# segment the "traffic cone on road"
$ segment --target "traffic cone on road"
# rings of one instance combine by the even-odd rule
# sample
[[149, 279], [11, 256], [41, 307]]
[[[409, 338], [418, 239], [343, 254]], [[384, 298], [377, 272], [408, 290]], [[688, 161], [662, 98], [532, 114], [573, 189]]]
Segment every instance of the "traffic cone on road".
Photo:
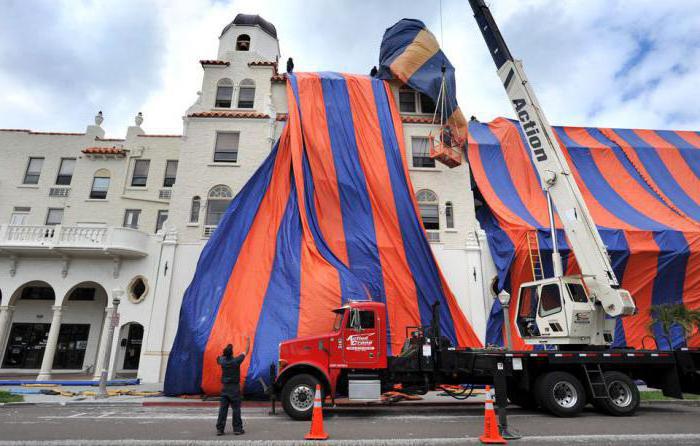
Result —
[[328, 438], [328, 434], [324, 431], [323, 422], [323, 416], [320, 385], [316, 384], [314, 403], [312, 417], [310, 432], [304, 437], [307, 440], [324, 440]]
[[501, 435], [499, 431], [499, 427], [494, 409], [493, 403], [494, 403], [491, 391], [490, 386], [486, 386], [485, 416], [484, 421], [484, 431], [483, 435], [479, 437], [481, 443], [488, 444], [506, 444], [507, 442]]

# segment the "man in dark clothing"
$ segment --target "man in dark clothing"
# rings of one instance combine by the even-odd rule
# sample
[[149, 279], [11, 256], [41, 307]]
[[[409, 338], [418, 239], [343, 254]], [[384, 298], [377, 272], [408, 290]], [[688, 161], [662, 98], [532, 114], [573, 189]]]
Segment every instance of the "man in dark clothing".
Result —
[[249, 352], [250, 346], [250, 339], [248, 336], [245, 353], [233, 357], [233, 348], [230, 343], [223, 349], [223, 355], [217, 358], [218, 363], [222, 369], [222, 375], [221, 379], [222, 385], [220, 405], [218, 417], [216, 425], [217, 431], [217, 435], [223, 435], [227, 417], [229, 404], [232, 409], [232, 423], [235, 436], [244, 434], [243, 426], [241, 418], [240, 371], [240, 366]]

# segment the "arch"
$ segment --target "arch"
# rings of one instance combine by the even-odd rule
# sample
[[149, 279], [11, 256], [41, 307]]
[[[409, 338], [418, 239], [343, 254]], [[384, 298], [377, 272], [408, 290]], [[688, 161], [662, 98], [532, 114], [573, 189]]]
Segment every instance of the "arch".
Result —
[[215, 102], [215, 107], [224, 108], [230, 108], [231, 106], [233, 94], [233, 82], [228, 78], [222, 78], [217, 82], [217, 86]]
[[236, 42], [236, 51], [249, 51], [250, 49], [251, 37], [247, 34], [241, 34], [237, 37]]
[[418, 202], [421, 218], [423, 225], [426, 230], [439, 230], [439, 218], [438, 197], [436, 193], [428, 189], [421, 189], [416, 194], [416, 198]]
[[451, 201], [447, 201], [445, 204], [445, 210], [446, 228], [454, 228], [454, 209], [453, 205]]
[[245, 79], [240, 82], [239, 87], [238, 99], [237, 108], [254, 108], [255, 92], [255, 82], [251, 79]]
[[[109, 294], [105, 287], [98, 282], [90, 281], [84, 281], [77, 283], [67, 290], [61, 304], [67, 306], [71, 304], [71, 303], [93, 301], [99, 303], [103, 303], [102, 307], [107, 306], [109, 301]], [[94, 294], [84, 291], [89, 289], [95, 290]]]
[[[11, 295], [6, 305], [11, 306], [15, 306], [19, 300], [23, 298], [29, 300], [52, 300], [52, 305], [56, 305], [57, 303], [55, 290], [53, 286], [47, 282], [42, 280], [33, 280], [20, 285]], [[37, 291], [33, 290], [29, 291], [24, 291], [30, 288], [50, 289], [54, 299], [48, 299], [49, 295], [39, 296], [42, 293], [49, 293], [46, 291]]]
[[213, 187], [209, 190], [206, 211], [205, 226], [216, 227], [229, 205], [233, 197], [232, 191], [228, 186], [219, 184]]
[[106, 199], [110, 183], [110, 179], [111, 175], [109, 170], [105, 169], [98, 169], [94, 175], [89, 197], [91, 199]]
[[145, 332], [144, 326], [140, 323], [135, 321], [130, 321], [122, 325], [119, 329], [119, 333], [114, 368], [115, 374], [126, 377], [131, 376], [137, 373], [140, 363], [140, 359], [142, 351], [142, 344]]
[[199, 218], [201, 207], [201, 198], [198, 196], [194, 196], [191, 201], [190, 215], [189, 219], [189, 223], [195, 224], [199, 222]]

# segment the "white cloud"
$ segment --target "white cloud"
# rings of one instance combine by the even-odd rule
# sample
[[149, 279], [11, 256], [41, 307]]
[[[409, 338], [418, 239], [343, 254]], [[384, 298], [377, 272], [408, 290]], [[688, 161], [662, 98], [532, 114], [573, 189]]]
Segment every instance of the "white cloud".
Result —
[[[405, 16], [423, 20], [440, 39], [439, 2], [389, 0], [380, 2], [308, 0], [235, 0], [231, 1], [181, 0], [155, 0], [148, 2], [115, 0], [103, 2], [44, 2], [40, 8], [19, 2], [8, 12], [22, 17], [23, 30], [12, 17], [0, 23], [0, 81], [0, 88], [13, 94], [0, 103], [0, 126], [60, 130], [83, 130], [98, 107], [105, 109], [105, 125], [111, 136], [121, 136], [137, 111], [144, 111], [146, 130], [153, 133], [180, 133], [184, 111], [194, 102], [202, 80], [198, 60], [215, 57], [220, 30], [238, 13], [258, 13], [277, 26], [283, 60], [292, 55], [298, 71], [328, 70], [365, 73], [376, 64], [383, 30]], [[608, 0], [491, 0], [492, 11], [514, 55], [523, 60], [528, 75], [551, 122], [574, 125], [692, 129], [700, 129], [700, 109], [693, 101], [700, 89], [700, 9], [694, 1]], [[513, 114], [466, 0], [443, 0], [444, 49], [457, 69], [458, 98], [465, 113], [486, 120]], [[20, 54], [45, 58], [20, 72], [11, 65]], [[651, 48], [627, 73], [619, 73], [639, 51], [639, 41], [647, 39]], [[41, 96], [39, 110], [31, 95]], [[41, 50], [48, 43], [53, 54]]]

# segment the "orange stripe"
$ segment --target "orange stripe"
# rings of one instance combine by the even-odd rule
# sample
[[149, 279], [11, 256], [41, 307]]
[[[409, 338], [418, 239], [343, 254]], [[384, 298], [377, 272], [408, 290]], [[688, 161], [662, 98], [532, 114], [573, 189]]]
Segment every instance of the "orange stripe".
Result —
[[[684, 283], [683, 294], [683, 302], [689, 309], [700, 309], [700, 233], [696, 232], [692, 233], [685, 232], [684, 235], [688, 243], [690, 254], [687, 264]], [[689, 338], [689, 345], [693, 347], [700, 347], [700, 333]]]
[[639, 137], [652, 146], [665, 165], [668, 170], [672, 175], [674, 179], [686, 194], [696, 202], [700, 204], [700, 180], [691, 169], [681, 155], [678, 148], [672, 145], [667, 141], [651, 130], [633, 130]]
[[[637, 315], [625, 317], [622, 321], [627, 341], [630, 346], [641, 347], [642, 338], [649, 334], [648, 327], [651, 320], [647, 310], [651, 307], [654, 282], [653, 278], [657, 275], [658, 252], [659, 248], [654, 240], [653, 233], [649, 231], [625, 231], [630, 253], [623, 276], [622, 287], [630, 292], [634, 298], [637, 306], [640, 310]], [[653, 340], [646, 342], [648, 347], [654, 345]]]
[[693, 226], [685, 219], [674, 212], [652, 195], [630, 176], [613, 151], [607, 146], [603, 145], [590, 135], [584, 128], [565, 128], [564, 130], [571, 139], [578, 144], [589, 149], [592, 158], [602, 175], [614, 190], [631, 206], [640, 213], [656, 221], [680, 230], [692, 230]]
[[372, 211], [377, 245], [384, 284], [390, 328], [392, 333], [391, 346], [394, 352], [400, 351], [404, 341], [405, 327], [412, 326], [420, 323], [417, 294], [410, 268], [406, 258], [401, 234], [384, 146], [371, 83], [370, 78], [350, 75], [344, 75], [347, 85], [359, 158], [367, 184], [367, 189]]
[[407, 83], [411, 76], [439, 51], [439, 44], [433, 35], [426, 28], [419, 32], [411, 43], [405, 48], [404, 52], [395, 59], [391, 64], [390, 69], [394, 75], [405, 83]]
[[[282, 136], [269, 187], [263, 198], [229, 279], [204, 353], [202, 387], [205, 393], [210, 394], [218, 393], [221, 388], [220, 379], [221, 371], [216, 362], [217, 358], [228, 343], [233, 343], [235, 353], [243, 350], [246, 336], [249, 336], [253, 346], [258, 321], [274, 260], [277, 235], [290, 194], [290, 156], [286, 128]], [[243, 386], [249, 364], [249, 355], [241, 366], [242, 385]]]
[[[458, 344], [461, 346], [468, 346], [475, 347], [483, 345], [464, 315], [448, 285], [431, 248], [430, 252], [433, 261], [437, 267], [442, 289], [449, 309], [453, 319], [455, 332]], [[388, 82], [384, 82], [385, 89], [387, 96], [399, 148], [401, 155], [404, 174], [408, 188], [411, 192], [415, 190], [410, 178], [406, 156], [406, 151], [404, 135], [400, 115], [395, 102]], [[417, 201], [414, 192], [410, 194], [416, 216], [420, 215]], [[426, 239], [428, 238], [424, 228], [420, 225]]]
[[[300, 302], [297, 336], [305, 336], [329, 331], [334, 317], [332, 310], [340, 306], [341, 302], [340, 280], [338, 271], [324, 259], [317, 248], [308, 222], [304, 192], [303, 153], [302, 128], [310, 127], [306, 123], [302, 126], [294, 94], [290, 86], [287, 87], [287, 94], [289, 107], [289, 118], [287, 126], [291, 128], [290, 133], [290, 145], [292, 153], [292, 162], [302, 228]], [[320, 104], [324, 104], [320, 82], [316, 74], [296, 74], [300, 101], [303, 92], [304, 102], [311, 103], [315, 101]], [[306, 152], [309, 159], [320, 157], [319, 152], [329, 149], [322, 146], [324, 142], [322, 134], [313, 134], [314, 142], [308, 144]], [[317, 211], [325, 206], [332, 207], [337, 199], [326, 183], [323, 195], [315, 195]], [[315, 111], [310, 118], [317, 124], [319, 116]]]
[[320, 228], [324, 238], [332, 252], [347, 266], [349, 265], [337, 180], [327, 123], [325, 105], [321, 81], [316, 73], [298, 73], [297, 78], [301, 115], [304, 121], [302, 128], [304, 140], [307, 146], [307, 156], [311, 170], [313, 174], [315, 206]]
[[696, 132], [688, 131], [675, 131], [676, 134], [687, 142], [691, 145], [700, 150], [700, 136]]

